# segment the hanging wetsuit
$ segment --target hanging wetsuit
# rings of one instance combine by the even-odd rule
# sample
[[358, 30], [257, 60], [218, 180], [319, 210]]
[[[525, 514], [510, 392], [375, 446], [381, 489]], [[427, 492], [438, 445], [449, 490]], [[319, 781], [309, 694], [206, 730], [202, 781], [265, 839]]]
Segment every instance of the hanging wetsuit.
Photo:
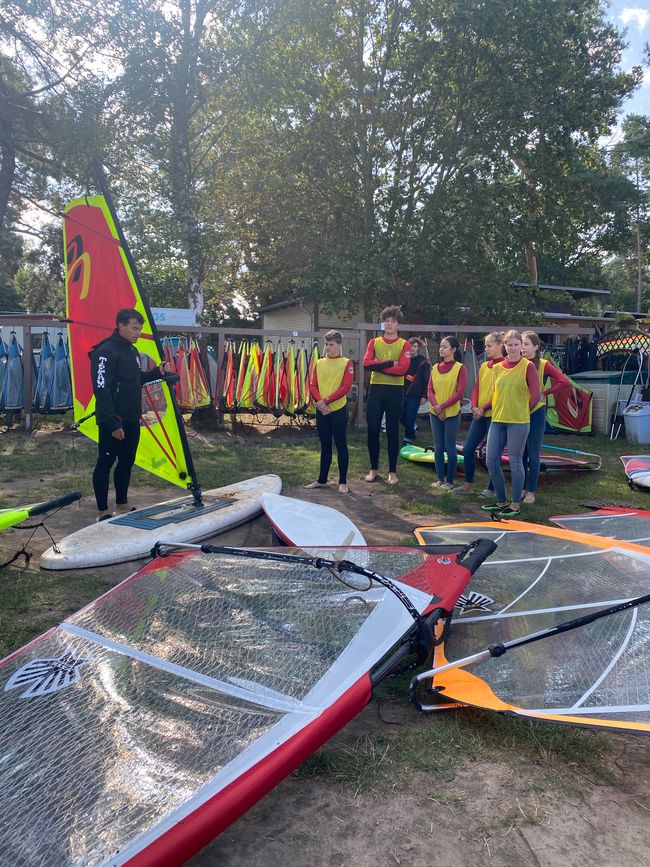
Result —
[[426, 399], [430, 368], [430, 364], [427, 358], [418, 354], [411, 357], [409, 367], [405, 379], [404, 395], [401, 422], [405, 427], [404, 438], [405, 444], [411, 444], [416, 438], [415, 428], [418, 410], [424, 397]]

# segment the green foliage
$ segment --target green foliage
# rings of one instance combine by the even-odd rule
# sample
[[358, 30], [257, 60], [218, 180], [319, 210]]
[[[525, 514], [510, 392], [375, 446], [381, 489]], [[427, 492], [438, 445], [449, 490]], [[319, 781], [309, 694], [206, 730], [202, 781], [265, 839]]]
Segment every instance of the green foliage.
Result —
[[[410, 317], [471, 322], [521, 315], [533, 301], [507, 292], [509, 281], [601, 284], [601, 258], [629, 249], [630, 218], [639, 196], [624, 162], [647, 149], [647, 122], [638, 118], [627, 123], [627, 151], [609, 163], [598, 149], [599, 137], [612, 126], [624, 100], [640, 81], [640, 70], [621, 72], [622, 39], [596, 0], [499, 0], [489, 3], [419, 0], [406, 4], [258, 0], [233, 6], [218, 0], [138, 3], [97, 0], [92, 9], [9, 0], [0, 27], [2, 85], [0, 100], [0, 224], [10, 208], [46, 246], [50, 243], [30, 214], [32, 200], [57, 209], [68, 196], [92, 186], [87, 157], [97, 153], [108, 168], [118, 207], [145, 281], [157, 303], [194, 306], [212, 321], [236, 321], [239, 307], [298, 297], [315, 299], [331, 309], [374, 311], [386, 301], [403, 301]], [[14, 245], [10, 278], [22, 267], [18, 281], [29, 303], [60, 304], [47, 287], [56, 277], [45, 260], [24, 262], [24, 253]], [[97, 69], [98, 48], [116, 60], [111, 70]], [[0, 243], [12, 244], [16, 223], [6, 219]], [[45, 49], [49, 39], [62, 47], [56, 57]]]

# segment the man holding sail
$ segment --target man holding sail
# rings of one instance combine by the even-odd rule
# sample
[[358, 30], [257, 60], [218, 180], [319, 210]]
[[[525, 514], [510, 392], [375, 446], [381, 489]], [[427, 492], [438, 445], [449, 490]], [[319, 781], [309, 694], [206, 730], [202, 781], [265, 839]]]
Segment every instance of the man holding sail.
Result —
[[115, 329], [111, 335], [94, 347], [89, 353], [95, 405], [95, 414], [99, 432], [98, 457], [93, 473], [93, 485], [98, 512], [98, 522], [111, 517], [108, 507], [109, 478], [112, 466], [117, 461], [114, 476], [117, 515], [130, 511], [128, 500], [128, 487], [140, 437], [141, 387], [169, 373], [169, 364], [165, 361], [149, 372], [142, 372], [139, 353], [135, 346], [143, 327], [144, 318], [136, 309], [124, 308], [117, 312]]

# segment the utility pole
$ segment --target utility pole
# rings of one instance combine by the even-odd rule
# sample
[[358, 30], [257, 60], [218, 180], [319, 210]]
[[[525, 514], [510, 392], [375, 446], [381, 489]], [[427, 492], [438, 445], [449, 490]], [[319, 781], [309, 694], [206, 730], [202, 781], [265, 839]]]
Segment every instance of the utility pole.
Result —
[[642, 313], [641, 303], [642, 304], [642, 259], [641, 242], [640, 221], [640, 202], [639, 197], [640, 189], [639, 166], [639, 159], [637, 155], [635, 159], [636, 183], [637, 202], [636, 209], [636, 247], [637, 269], [636, 302], [636, 312]]

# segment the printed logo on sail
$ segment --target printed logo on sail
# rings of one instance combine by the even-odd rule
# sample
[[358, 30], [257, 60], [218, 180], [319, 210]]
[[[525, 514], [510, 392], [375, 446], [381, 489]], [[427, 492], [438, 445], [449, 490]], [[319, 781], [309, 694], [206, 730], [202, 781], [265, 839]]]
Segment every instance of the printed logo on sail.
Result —
[[461, 594], [455, 606], [461, 614], [470, 611], [492, 611], [492, 606], [495, 601], [492, 597], [472, 591], [466, 594]]
[[19, 698], [31, 698], [51, 694], [67, 687], [75, 683], [80, 679], [82, 667], [92, 660], [76, 655], [74, 649], [70, 647], [63, 655], [57, 658], [34, 660], [27, 663], [12, 675], [5, 685], [5, 691], [27, 687]]

